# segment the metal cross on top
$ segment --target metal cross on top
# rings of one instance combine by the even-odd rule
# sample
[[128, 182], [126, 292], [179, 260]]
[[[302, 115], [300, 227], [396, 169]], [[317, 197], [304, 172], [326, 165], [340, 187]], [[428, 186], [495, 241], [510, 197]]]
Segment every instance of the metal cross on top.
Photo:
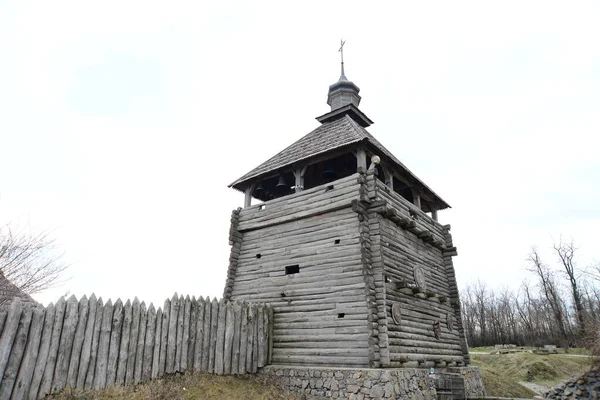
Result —
[[342, 38], [341, 41], [341, 45], [338, 51], [339, 52], [341, 53], [341, 60], [342, 64], [344, 62], [343, 57], [343, 47], [345, 44], [345, 42]]

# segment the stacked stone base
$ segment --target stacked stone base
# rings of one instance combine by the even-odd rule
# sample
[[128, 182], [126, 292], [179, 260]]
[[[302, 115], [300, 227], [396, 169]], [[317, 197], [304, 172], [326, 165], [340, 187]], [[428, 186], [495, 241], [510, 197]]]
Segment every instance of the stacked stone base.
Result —
[[[271, 376], [284, 388], [293, 392], [304, 394], [308, 398], [325, 398], [359, 400], [380, 399], [406, 399], [433, 400], [437, 399], [436, 384], [436, 379], [430, 375], [428, 370], [415, 368], [381, 369], [326, 368], [322, 367], [303, 367], [276, 365], [271, 365], [262, 369], [261, 373]], [[453, 373], [459, 373], [470, 379], [469, 388], [482, 388], [478, 393], [472, 393], [466, 392], [467, 397], [486, 395], [483, 391], [483, 384], [477, 368], [469, 367], [463, 373], [462, 368], [454, 368]]]

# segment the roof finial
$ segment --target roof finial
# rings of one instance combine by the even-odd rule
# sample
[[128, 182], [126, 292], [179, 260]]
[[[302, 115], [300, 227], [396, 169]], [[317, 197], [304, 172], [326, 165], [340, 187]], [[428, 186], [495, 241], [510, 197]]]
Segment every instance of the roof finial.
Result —
[[347, 80], [347, 79], [344, 72], [344, 68], [343, 49], [344, 44], [345, 46], [345, 42], [342, 38], [340, 41], [341, 45], [338, 51], [339, 52], [341, 53], [341, 75], [339, 80], [341, 81], [343, 80]]

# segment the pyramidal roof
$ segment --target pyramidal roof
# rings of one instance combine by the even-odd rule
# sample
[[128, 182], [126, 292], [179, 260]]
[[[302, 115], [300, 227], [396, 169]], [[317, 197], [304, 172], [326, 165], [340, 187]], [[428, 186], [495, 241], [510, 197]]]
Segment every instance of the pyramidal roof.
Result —
[[291, 145], [258, 166], [238, 179], [228, 186], [242, 191], [246, 182], [302, 161], [339, 148], [360, 142], [365, 142], [369, 144], [388, 158], [436, 197], [442, 208], [451, 207], [428, 187], [370, 133], [347, 113], [340, 117], [326, 122]]

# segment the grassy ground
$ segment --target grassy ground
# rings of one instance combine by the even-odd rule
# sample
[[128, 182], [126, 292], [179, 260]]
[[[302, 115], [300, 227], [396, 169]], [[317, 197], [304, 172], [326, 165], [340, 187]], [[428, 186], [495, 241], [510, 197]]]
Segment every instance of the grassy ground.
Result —
[[[591, 357], [570, 357], [559, 354], [555, 355], [537, 355], [526, 353], [516, 353], [499, 355], [487, 354], [471, 354], [472, 365], [480, 367], [488, 396], [513, 397], [530, 398], [535, 394], [517, 383], [521, 381], [526, 381], [549, 387], [553, 386], [574, 375], [578, 375], [588, 370], [591, 365]], [[485, 351], [481, 350], [470, 349], [474, 351]]]
[[50, 396], [49, 399], [60, 400], [111, 400], [115, 399], [134, 400], [194, 400], [198, 399], [215, 400], [227, 399], [238, 400], [297, 400], [298, 398], [284, 392], [276, 385], [270, 381], [251, 376], [236, 377], [232, 376], [219, 376], [207, 374], [197, 373], [171, 376], [141, 385], [125, 387], [111, 388], [100, 391], [83, 391], [67, 390], [57, 395]]
[[[491, 353], [497, 350], [493, 346], [491, 347], [477, 347], [469, 348], [470, 352], [478, 352]], [[567, 354], [580, 355], [589, 355], [589, 350], [582, 348], [570, 348]], [[537, 347], [529, 347], [523, 346], [525, 347], [518, 347], [513, 350], [533, 350]], [[564, 353], [564, 349], [558, 348], [558, 353]]]

